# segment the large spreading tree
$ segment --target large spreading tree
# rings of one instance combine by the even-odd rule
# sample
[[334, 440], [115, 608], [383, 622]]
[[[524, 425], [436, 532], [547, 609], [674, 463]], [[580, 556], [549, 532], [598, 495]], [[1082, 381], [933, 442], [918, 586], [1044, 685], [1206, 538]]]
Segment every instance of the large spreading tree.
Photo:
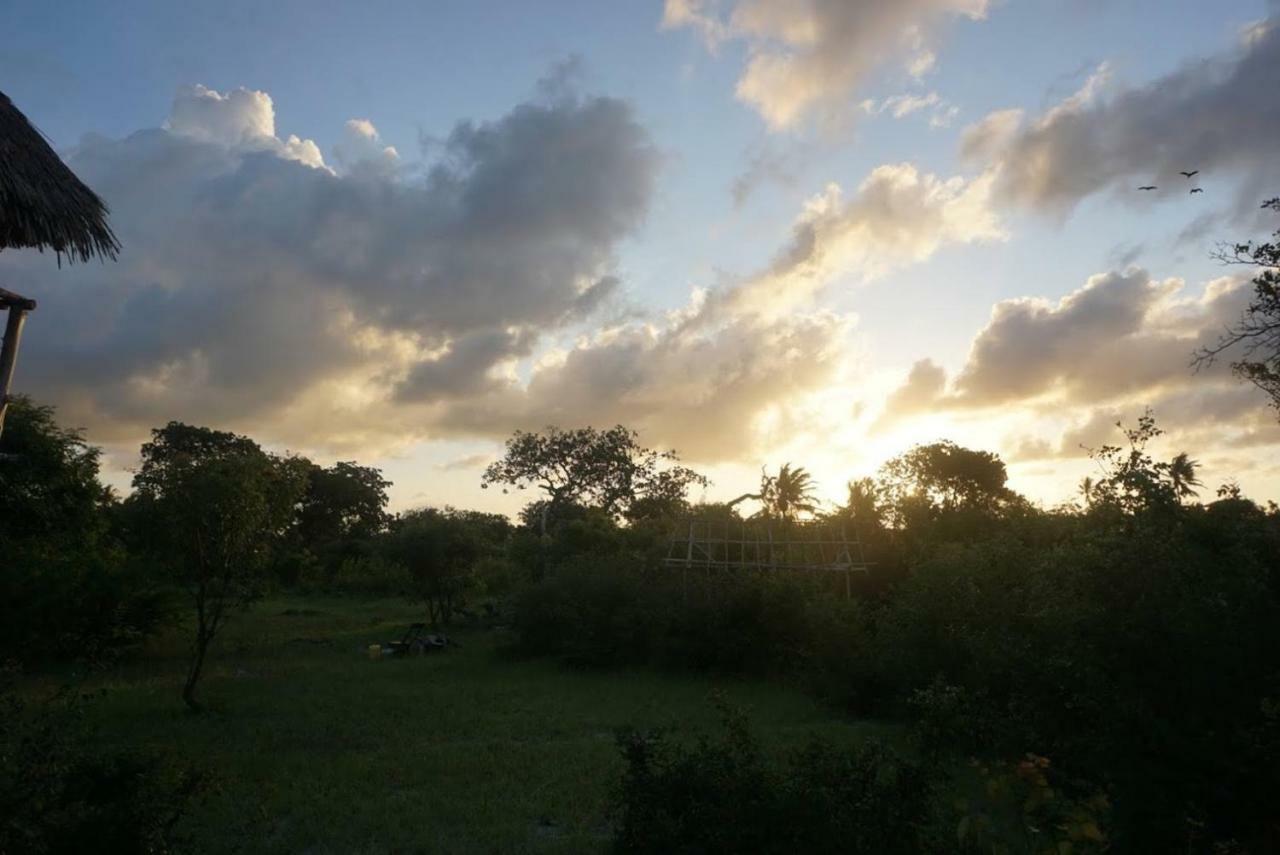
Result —
[[620, 425], [603, 431], [590, 427], [568, 430], [551, 427], [540, 433], [518, 431], [507, 441], [505, 455], [485, 469], [481, 486], [506, 485], [521, 490], [532, 488], [543, 493], [537, 516], [542, 534], [547, 534], [549, 523], [574, 506], [596, 506], [614, 518], [624, 515], [640, 501], [675, 504], [683, 501], [690, 486], [708, 484], [707, 478], [679, 464], [675, 451], [658, 451], [640, 446], [637, 433]]

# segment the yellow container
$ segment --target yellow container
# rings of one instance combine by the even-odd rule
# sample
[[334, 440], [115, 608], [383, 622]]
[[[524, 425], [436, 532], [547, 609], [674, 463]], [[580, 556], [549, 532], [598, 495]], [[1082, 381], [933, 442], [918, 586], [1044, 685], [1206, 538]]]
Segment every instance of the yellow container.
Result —
[[371, 644], [368, 648], [368, 656], [370, 660], [375, 661], [382, 659], [382, 648], [380, 644]]

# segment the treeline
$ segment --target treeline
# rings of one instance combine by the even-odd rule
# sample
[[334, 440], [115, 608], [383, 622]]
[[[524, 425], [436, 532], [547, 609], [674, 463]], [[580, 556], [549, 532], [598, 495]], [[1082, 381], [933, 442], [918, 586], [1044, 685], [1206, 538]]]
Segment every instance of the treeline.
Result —
[[[520, 644], [527, 650], [590, 666], [643, 664], [764, 675], [795, 681], [858, 714], [905, 722], [924, 765], [895, 763], [891, 779], [827, 780], [819, 757], [799, 758], [790, 773], [771, 768], [738, 730], [685, 754], [633, 738], [623, 746], [631, 767], [624, 811], [630, 848], [657, 852], [692, 838], [719, 852], [701, 817], [714, 816], [760, 835], [761, 851], [792, 851], [790, 775], [813, 783], [801, 799], [827, 804], [845, 787], [862, 787], [868, 805], [907, 798], [893, 782], [926, 780], [961, 806], [896, 824], [892, 833], [912, 834], [903, 851], [1104, 851], [1266, 852], [1280, 845], [1274, 795], [1280, 782], [1280, 509], [1255, 505], [1228, 484], [1208, 504], [1192, 501], [1199, 485], [1191, 458], [1154, 459], [1147, 446], [1160, 432], [1149, 415], [1120, 435], [1121, 443], [1094, 451], [1100, 475], [1083, 483], [1080, 502], [1047, 510], [1009, 490], [1000, 458], [945, 442], [916, 447], [885, 465], [877, 476], [850, 483], [846, 505], [818, 518], [859, 530], [873, 568], [851, 599], [825, 574], [716, 570], [706, 577], [661, 567], [663, 525], [623, 524], [603, 509], [566, 505], [547, 547], [556, 554], [541, 579], [519, 594], [515, 612]], [[798, 524], [811, 484], [806, 472], [786, 467], [753, 493], [777, 525]], [[814, 835], [842, 839], [839, 826], [869, 821], [849, 805], [829, 811]], [[684, 510], [718, 520], [736, 519], [737, 508], [701, 505]], [[781, 776], [789, 783], [763, 791], [755, 782]]]
[[[915, 447], [849, 487], [844, 505], [820, 512], [807, 471], [787, 466], [730, 504], [690, 505], [687, 493], [706, 480], [671, 456], [644, 448], [627, 428], [517, 433], [484, 475], [485, 486], [530, 494], [519, 520], [450, 508], [387, 514], [387, 483], [377, 470], [347, 461], [323, 468], [301, 457], [269, 454], [248, 437], [176, 423], [157, 429], [142, 451], [131, 495], [121, 500], [98, 482], [98, 450], [56, 422], [53, 411], [21, 399], [13, 404], [0, 446], [0, 534], [6, 571], [0, 575], [0, 646], [10, 662], [111, 658], [175, 619], [190, 622], [194, 651], [183, 698], [195, 709], [204, 659], [228, 619], [270, 588], [414, 598], [439, 625], [484, 615], [511, 626], [519, 649], [585, 667], [641, 665], [765, 676], [797, 683], [855, 714], [902, 722], [912, 736], [906, 756], [873, 746], [850, 755], [818, 747], [782, 766], [763, 756], [741, 724], [693, 750], [635, 733], [622, 744], [629, 770], [620, 805], [620, 847], [658, 852], [695, 839], [718, 851], [706, 816], [771, 837], [774, 852], [853, 839], [846, 827], [902, 836], [900, 849], [1131, 851], [1258, 852], [1274, 850], [1280, 838], [1274, 807], [1280, 764], [1280, 509], [1255, 505], [1228, 484], [1204, 504], [1192, 459], [1155, 460], [1148, 447], [1159, 431], [1149, 417], [1094, 454], [1100, 470], [1073, 504], [1044, 510], [1012, 491], [999, 457], [946, 442]], [[731, 571], [684, 575], [662, 565], [676, 520], [739, 521], [748, 498], [777, 526], [829, 523], [858, 532], [872, 571], [856, 578], [852, 597], [826, 573]], [[805, 837], [786, 831], [797, 816], [807, 816]]]

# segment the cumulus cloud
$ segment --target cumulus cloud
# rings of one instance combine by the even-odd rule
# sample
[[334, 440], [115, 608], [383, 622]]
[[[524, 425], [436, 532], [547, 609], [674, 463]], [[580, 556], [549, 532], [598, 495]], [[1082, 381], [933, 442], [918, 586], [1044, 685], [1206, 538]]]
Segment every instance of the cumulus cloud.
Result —
[[772, 129], [786, 129], [816, 111], [839, 115], [855, 88], [882, 64], [899, 59], [913, 77], [921, 77], [935, 66], [933, 46], [938, 29], [949, 19], [960, 15], [973, 19], [985, 17], [988, 0], [901, 0], [891, 3], [869, 0], [732, 0], [726, 13], [716, 4], [700, 0], [666, 0], [662, 26], [696, 30], [712, 50], [727, 40], [745, 40], [750, 54], [735, 90], [738, 98], [758, 111]]
[[786, 421], [794, 405], [837, 384], [851, 370], [850, 340], [856, 319], [814, 308], [820, 292], [845, 276], [869, 280], [897, 268], [926, 259], [944, 246], [1003, 237], [987, 205], [984, 184], [923, 174], [910, 164], [891, 164], [875, 169], [848, 200], [837, 186], [811, 199], [797, 218], [791, 238], [764, 269], [713, 291], [697, 290], [687, 306], [660, 319], [648, 319], [599, 330], [536, 367], [527, 385], [513, 380], [486, 395], [448, 408], [441, 423], [464, 434], [500, 433], [513, 424], [530, 426], [577, 421], [624, 422], [700, 461], [731, 460], [758, 451], [768, 422]]
[[793, 228], [790, 241], [768, 270], [729, 296], [739, 308], [774, 314], [788, 310], [798, 300], [806, 299], [837, 276], [852, 275], [868, 281], [907, 265], [924, 261], [946, 245], [1005, 239], [1005, 233], [989, 204], [990, 177], [944, 179], [930, 173], [921, 173], [912, 163], [885, 164], [874, 169], [849, 199], [835, 183], [809, 200]]
[[848, 373], [854, 318], [817, 309], [817, 294], [843, 277], [863, 281], [929, 257], [944, 246], [1001, 237], [983, 180], [944, 179], [903, 163], [878, 167], [849, 195], [834, 185], [808, 202], [772, 263], [711, 290], [695, 289], [687, 305], [665, 314], [623, 315], [602, 323], [599, 311], [620, 289], [615, 257], [619, 242], [633, 234], [645, 215], [659, 157], [624, 101], [581, 96], [559, 83], [493, 121], [460, 123], [433, 148], [435, 159], [421, 168], [401, 168], [369, 119], [348, 121], [330, 164], [300, 160], [275, 128], [274, 108], [265, 93], [185, 89], [166, 125], [118, 139], [88, 137], [66, 156], [74, 169], [109, 202], [124, 249], [118, 263], [56, 270], [31, 253], [5, 253], [5, 277], [26, 282], [42, 304], [24, 356], [22, 383], [102, 441], [135, 443], [149, 428], [173, 418], [241, 430], [293, 448], [370, 454], [426, 437], [500, 437], [521, 426], [624, 422], [645, 431], [649, 441], [680, 448], [693, 459], [726, 460], [758, 448], [763, 436], [809, 396], [826, 393]]
[[460, 123], [445, 137], [437, 160], [416, 180], [384, 171], [348, 173], [380, 144], [371, 122], [348, 124], [348, 132], [373, 146], [340, 161], [336, 174], [277, 133], [269, 96], [243, 89], [224, 94], [194, 86], [179, 93], [167, 124], [117, 140], [90, 136], [66, 155], [71, 167], [107, 200], [124, 249], [117, 263], [56, 270], [31, 253], [4, 253], [5, 274], [41, 299], [40, 315], [25, 348], [21, 383], [103, 439], [132, 439], [171, 417], [264, 432], [296, 447], [427, 433], [420, 411], [445, 398], [482, 393], [504, 364], [527, 353], [536, 335], [581, 319], [610, 295], [616, 247], [644, 218], [658, 162], [658, 153], [624, 101], [562, 92], [525, 103], [493, 121]]
[[345, 122], [342, 140], [334, 146], [335, 161], [347, 172], [363, 170], [386, 174], [393, 171], [398, 167], [400, 160], [399, 151], [393, 146], [384, 144], [376, 127], [369, 119], [354, 118]]
[[1252, 293], [1247, 278], [1236, 276], [1214, 279], [1192, 294], [1179, 279], [1155, 280], [1144, 270], [1133, 268], [1091, 276], [1084, 286], [1057, 301], [1020, 297], [997, 302], [987, 325], [976, 334], [965, 362], [950, 382], [941, 368], [927, 359], [915, 364], [905, 382], [889, 396], [877, 425], [882, 427], [921, 412], [946, 412], [969, 420], [1005, 422], [1030, 419], [1036, 432], [1012, 436], [1005, 444], [1011, 461], [1080, 457], [1083, 450], [1119, 441], [1116, 421], [1131, 423], [1150, 406], [1161, 425], [1189, 447], [1211, 449], [1280, 442], [1280, 426], [1258, 390], [1238, 382], [1222, 364], [1197, 373], [1190, 368], [1192, 352], [1215, 341], [1225, 325], [1238, 317]]
[[892, 392], [886, 400], [880, 418], [873, 424], [872, 431], [880, 430], [894, 423], [904, 416], [932, 409], [942, 397], [946, 388], [947, 378], [945, 370], [931, 359], [925, 358], [914, 363], [902, 385]]
[[1274, 108], [1275, 93], [1280, 90], [1280, 31], [1272, 19], [1250, 28], [1237, 46], [1221, 54], [1197, 61], [1139, 87], [1116, 86], [1106, 65], [1098, 69], [1077, 93], [1031, 121], [1019, 111], [1007, 110], [991, 114], [965, 133], [964, 151], [972, 160], [999, 168], [998, 197], [1019, 205], [1062, 213], [1090, 194], [1147, 183], [1159, 185], [1157, 196], [1185, 195], [1187, 184], [1178, 172], [1200, 169], [1202, 182], [1230, 175], [1241, 209], [1256, 208], [1256, 188], [1280, 182], [1280, 164], [1275, 157], [1274, 142], [1280, 135], [1280, 112]]
[[1149, 392], [1167, 384], [1183, 385], [1191, 380], [1188, 365], [1193, 350], [1214, 340], [1226, 320], [1237, 316], [1247, 300], [1247, 282], [1235, 277], [1212, 281], [1200, 296], [1188, 299], [1180, 295], [1184, 284], [1178, 279], [1154, 280], [1144, 269], [1131, 269], [1092, 276], [1083, 287], [1054, 303], [1029, 297], [998, 302], [986, 327], [975, 337], [966, 363], [954, 382], [953, 403], [965, 406], [994, 406], [1011, 401], [1043, 398], [1084, 402], [1112, 399], [1142, 391]]
[[315, 168], [323, 168], [325, 164], [319, 148], [314, 141], [291, 135], [282, 139], [276, 136], [274, 104], [268, 93], [241, 87], [224, 94], [197, 84], [181, 88], [175, 96], [165, 128], [175, 134], [204, 142], [248, 150], [269, 150], [286, 159], [298, 161]]

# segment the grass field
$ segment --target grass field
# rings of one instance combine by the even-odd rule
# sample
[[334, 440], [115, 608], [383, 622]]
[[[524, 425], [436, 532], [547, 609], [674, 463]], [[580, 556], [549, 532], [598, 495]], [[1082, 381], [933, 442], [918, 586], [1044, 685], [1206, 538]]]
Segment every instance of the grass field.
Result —
[[520, 660], [506, 653], [503, 630], [459, 630], [460, 648], [434, 655], [373, 662], [366, 657], [366, 645], [397, 636], [420, 612], [403, 602], [290, 597], [269, 599], [234, 619], [217, 642], [200, 692], [210, 711], [199, 716], [186, 713], [178, 696], [186, 662], [186, 636], [177, 629], [97, 683], [107, 691], [91, 712], [102, 743], [160, 750], [176, 761], [197, 761], [214, 775], [216, 786], [192, 807], [182, 825], [208, 852], [586, 852], [606, 850], [610, 839], [608, 797], [622, 769], [613, 734], [620, 726], [712, 727], [718, 716], [708, 697], [717, 689], [744, 711], [766, 743], [779, 747], [802, 743], [815, 734], [835, 742], [852, 742], [882, 728], [853, 721], [799, 693], [774, 684], [642, 671], [583, 672], [548, 661]]

